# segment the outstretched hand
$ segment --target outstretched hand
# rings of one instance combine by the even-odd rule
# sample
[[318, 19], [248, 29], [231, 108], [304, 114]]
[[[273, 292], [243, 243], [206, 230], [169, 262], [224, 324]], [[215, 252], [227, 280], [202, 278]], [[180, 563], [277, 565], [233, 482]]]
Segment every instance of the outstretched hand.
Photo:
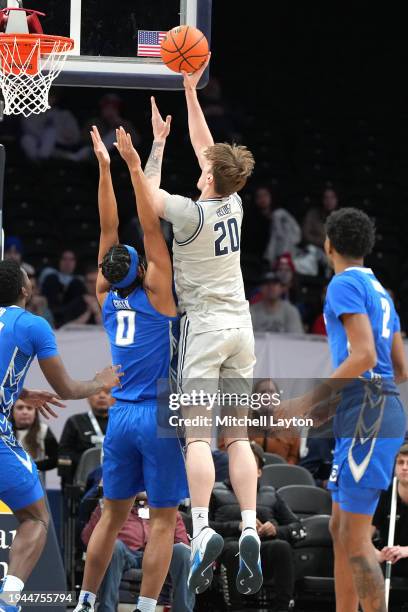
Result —
[[56, 418], [59, 415], [52, 409], [51, 405], [62, 408], [66, 407], [60, 400], [59, 396], [54, 393], [40, 390], [30, 390], [26, 389], [24, 395], [24, 402], [39, 411], [41, 415], [47, 419], [51, 416]]
[[106, 147], [101, 138], [98, 128], [94, 125], [90, 133], [93, 144], [95, 154], [98, 160], [101, 165], [110, 165], [110, 156]]
[[165, 122], [162, 117], [156, 104], [155, 98], [152, 95], [151, 99], [152, 115], [152, 125], [153, 129], [154, 141], [158, 142], [162, 142], [166, 140], [170, 132], [171, 123], [172, 117], [169, 115], [166, 116]]
[[116, 130], [116, 136], [117, 140], [114, 144], [118, 150], [121, 156], [126, 162], [130, 170], [138, 170], [141, 166], [141, 161], [139, 155], [133, 145], [132, 140], [130, 134], [125, 132], [124, 128], [122, 126]]
[[206, 69], [209, 64], [211, 57], [211, 52], [209, 52], [207, 58], [201, 67], [193, 73], [190, 74], [185, 71], [182, 72], [184, 78], [183, 82], [185, 90], [195, 90], [202, 76]]

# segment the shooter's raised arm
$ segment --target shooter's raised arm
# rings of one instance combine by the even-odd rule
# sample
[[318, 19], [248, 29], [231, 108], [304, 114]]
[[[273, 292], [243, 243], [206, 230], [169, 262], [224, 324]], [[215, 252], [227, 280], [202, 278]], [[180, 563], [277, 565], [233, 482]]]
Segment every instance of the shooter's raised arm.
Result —
[[[94, 149], [99, 165], [99, 177], [98, 200], [100, 223], [100, 238], [98, 258], [98, 265], [100, 264], [104, 256], [111, 247], [119, 243], [118, 233], [119, 221], [117, 206], [110, 169], [110, 156], [101, 138], [97, 127], [93, 126], [91, 133]], [[100, 305], [102, 305], [107, 293], [110, 288], [99, 269], [97, 284], [97, 298]]]
[[213, 145], [214, 141], [208, 126], [199, 102], [196, 89], [199, 82], [210, 61], [211, 54], [209, 54], [207, 59], [201, 68], [192, 74], [183, 73], [184, 79], [184, 85], [187, 104], [189, 130], [191, 142], [199, 162], [201, 168], [203, 169], [205, 162], [204, 152], [206, 148]]

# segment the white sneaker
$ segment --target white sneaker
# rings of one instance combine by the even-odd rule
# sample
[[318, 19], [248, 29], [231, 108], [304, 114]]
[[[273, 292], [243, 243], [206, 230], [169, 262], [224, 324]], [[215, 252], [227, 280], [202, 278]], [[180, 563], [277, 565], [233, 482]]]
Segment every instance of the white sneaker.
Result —
[[263, 581], [260, 556], [260, 540], [256, 531], [252, 528], [246, 528], [242, 533], [239, 542], [239, 554], [240, 560], [239, 569], [236, 581], [237, 590], [242, 594], [252, 594], [258, 592], [262, 585]]
[[86, 602], [78, 604], [73, 612], [94, 612], [94, 606], [92, 606], [89, 602]]
[[188, 579], [188, 587], [197, 594], [204, 592], [210, 586], [213, 576], [213, 563], [221, 553], [223, 549], [224, 541], [222, 537], [209, 527], [204, 527], [201, 531], [191, 542], [191, 567]]

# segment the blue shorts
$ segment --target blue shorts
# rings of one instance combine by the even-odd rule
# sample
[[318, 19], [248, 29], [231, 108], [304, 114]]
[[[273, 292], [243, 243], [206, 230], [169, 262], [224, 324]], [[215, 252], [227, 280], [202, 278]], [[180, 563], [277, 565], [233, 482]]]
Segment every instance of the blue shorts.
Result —
[[374, 514], [381, 491], [388, 489], [393, 473], [395, 458], [403, 442], [406, 429], [406, 414], [397, 394], [386, 395], [379, 393], [367, 393], [367, 388], [364, 384], [356, 393], [346, 393], [337, 409], [334, 421], [334, 430], [336, 438], [332, 470], [327, 488], [332, 491], [333, 501], [338, 503], [341, 509], [350, 512], [370, 515]]
[[132, 403], [118, 401], [109, 411], [109, 420], [103, 448], [103, 488], [105, 497], [109, 499], [128, 499], [145, 490], [150, 507], [177, 507], [181, 501], [189, 496], [184, 458], [180, 441], [174, 438], [161, 438], [157, 436], [157, 404], [155, 400]]
[[13, 436], [0, 436], [0, 499], [15, 512], [34, 503], [44, 497], [44, 493], [41, 482], [39, 478], [37, 467], [30, 457]]

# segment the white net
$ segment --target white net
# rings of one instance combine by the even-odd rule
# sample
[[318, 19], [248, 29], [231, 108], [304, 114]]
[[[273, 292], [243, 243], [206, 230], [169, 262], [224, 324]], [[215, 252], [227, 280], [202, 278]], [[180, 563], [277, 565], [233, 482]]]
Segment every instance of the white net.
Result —
[[[18, 37], [12, 38], [5, 42], [0, 37], [0, 85], [5, 102], [4, 115], [22, 115], [27, 116], [44, 112], [50, 108], [48, 101], [49, 91], [53, 81], [60, 73], [65, 61], [68, 52], [72, 47], [72, 41], [68, 39], [56, 39], [50, 44], [47, 39], [47, 54], [42, 54], [43, 41], [33, 35], [31, 51], [27, 52], [21, 52]], [[37, 67], [34, 74], [29, 74], [33, 67]]]

